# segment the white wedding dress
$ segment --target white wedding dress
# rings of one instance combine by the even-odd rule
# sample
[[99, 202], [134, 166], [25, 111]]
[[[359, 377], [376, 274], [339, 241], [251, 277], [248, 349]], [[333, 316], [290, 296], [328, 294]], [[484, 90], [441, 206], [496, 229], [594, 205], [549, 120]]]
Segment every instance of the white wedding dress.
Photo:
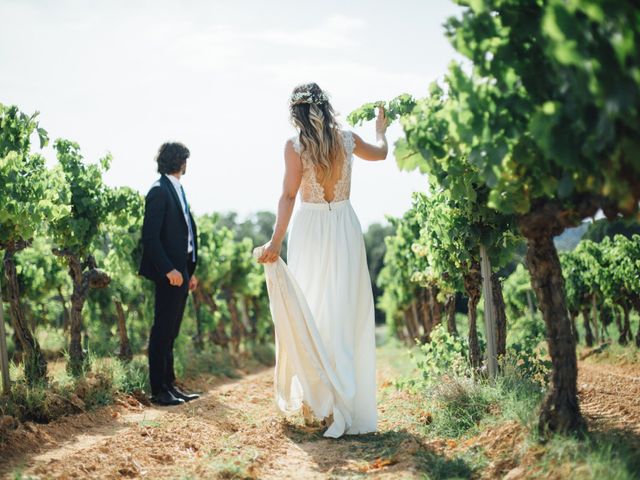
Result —
[[[301, 205], [293, 218], [288, 241], [288, 267], [281, 259], [265, 266], [271, 310], [276, 336], [275, 394], [277, 407], [284, 413], [298, 412], [305, 401], [317, 418], [334, 417], [323, 436], [336, 438], [345, 434], [358, 434], [376, 431], [377, 423], [375, 369], [375, 332], [373, 299], [361, 226], [349, 201], [354, 143], [352, 133], [344, 131], [343, 136], [346, 153], [341, 175], [334, 189], [334, 200], [326, 202], [324, 188], [316, 179], [315, 166], [303, 159], [303, 173], [300, 191]], [[294, 148], [300, 153], [299, 140], [294, 139]]]

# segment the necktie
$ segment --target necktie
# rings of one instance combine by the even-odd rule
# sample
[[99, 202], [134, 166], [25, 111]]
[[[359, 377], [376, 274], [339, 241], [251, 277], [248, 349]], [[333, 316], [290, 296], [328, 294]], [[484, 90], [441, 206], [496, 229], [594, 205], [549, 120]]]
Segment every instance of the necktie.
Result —
[[185, 193], [181, 184], [180, 189], [184, 203], [184, 211], [188, 226], [190, 236], [193, 240], [191, 240], [192, 253], [192, 257], [195, 262], [195, 244], [194, 246], [193, 232], [190, 215], [189, 214], [189, 208]]
[[188, 204], [184, 190], [181, 184], [180, 187], [180, 188], [182, 196], [184, 203], [184, 210], [186, 215], [190, 214], [189, 213]]

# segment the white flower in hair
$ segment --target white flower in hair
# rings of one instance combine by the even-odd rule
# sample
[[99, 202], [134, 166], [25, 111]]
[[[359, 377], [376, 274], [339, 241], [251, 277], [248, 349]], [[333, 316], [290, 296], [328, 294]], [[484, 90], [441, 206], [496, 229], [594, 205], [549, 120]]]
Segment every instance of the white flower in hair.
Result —
[[328, 102], [328, 98], [324, 92], [320, 92], [319, 94], [314, 94], [309, 91], [300, 91], [302, 92], [297, 92], [292, 95], [290, 101], [291, 105], [304, 104], [314, 104], [318, 105], [323, 103]]

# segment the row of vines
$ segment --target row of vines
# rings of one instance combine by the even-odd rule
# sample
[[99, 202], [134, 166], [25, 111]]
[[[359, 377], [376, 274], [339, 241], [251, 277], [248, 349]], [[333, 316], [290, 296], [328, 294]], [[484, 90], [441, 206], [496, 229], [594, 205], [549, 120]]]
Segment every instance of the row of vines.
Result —
[[609, 315], [621, 323], [620, 340], [630, 341], [627, 317], [638, 296], [638, 237], [627, 242], [617, 239], [596, 249], [584, 242], [575, 254], [559, 257], [553, 238], [600, 211], [609, 219], [637, 216], [640, 196], [640, 58], [638, 52], [640, 11], [631, 2], [586, 0], [458, 0], [463, 14], [446, 22], [445, 31], [452, 45], [467, 61], [453, 64], [442, 82], [433, 84], [423, 99], [403, 94], [390, 102], [368, 103], [348, 116], [352, 125], [372, 119], [375, 106], [385, 106], [391, 119], [398, 119], [405, 135], [394, 147], [399, 168], [419, 171], [428, 177], [427, 191], [416, 195], [412, 209], [396, 222], [396, 235], [388, 240], [388, 250], [379, 280], [385, 291], [381, 303], [401, 334], [428, 340], [433, 325], [445, 314], [450, 332], [457, 330], [451, 308], [455, 292], [462, 292], [468, 299], [470, 361], [478, 368], [481, 363], [481, 348], [476, 331], [476, 313], [481, 294], [480, 251], [485, 248], [493, 269], [491, 292], [495, 303], [498, 353], [504, 353], [506, 329], [505, 304], [498, 272], [508, 264], [519, 244], [527, 243], [524, 261], [535, 297], [527, 300], [541, 312], [552, 367], [550, 388], [542, 407], [539, 426], [542, 432], [580, 430], [584, 424], [577, 397], [576, 331], [572, 319], [586, 308], [613, 313], [587, 314], [597, 336], [601, 330], [596, 318]]
[[[77, 144], [61, 138], [53, 143], [57, 161], [50, 168], [41, 152], [49, 140], [46, 131], [39, 126], [36, 115], [26, 115], [16, 107], [0, 105], [0, 251], [3, 255], [2, 297], [9, 306], [7, 313], [12, 332], [11, 350], [15, 361], [23, 363], [25, 380], [31, 385], [46, 383], [48, 378], [47, 358], [60, 353], [42, 349], [35, 331], [66, 337], [62, 344], [68, 355], [67, 369], [77, 378], [91, 369], [88, 352], [104, 355], [116, 354], [125, 361], [144, 350], [153, 315], [153, 285], [136, 274], [141, 253], [140, 235], [145, 199], [129, 187], [111, 188], [102, 181], [111, 159], [108, 155], [96, 163], [85, 162]], [[252, 258], [253, 243], [267, 241], [274, 215], [260, 213], [254, 221], [238, 222], [233, 215], [212, 214], [197, 218], [200, 232], [199, 286], [192, 296], [187, 317], [195, 318], [192, 342], [198, 350], [210, 345], [236, 355], [248, 350], [254, 345], [268, 343], [273, 337], [262, 270]], [[39, 149], [31, 145], [34, 138], [39, 142]]]

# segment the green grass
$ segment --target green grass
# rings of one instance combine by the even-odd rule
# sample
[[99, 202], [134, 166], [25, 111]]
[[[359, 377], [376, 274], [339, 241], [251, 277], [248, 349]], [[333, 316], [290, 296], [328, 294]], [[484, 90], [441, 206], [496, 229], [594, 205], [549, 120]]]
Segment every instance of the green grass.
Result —
[[[585, 360], [590, 363], [614, 364], [618, 365], [623, 364], [640, 364], [640, 349], [635, 346], [635, 343], [624, 346], [618, 344], [617, 341], [614, 341], [600, 353], [598, 353], [590, 356]], [[578, 350], [578, 357], [592, 349], [582, 345]]]
[[11, 478], [13, 479], [11, 480], [39, 480], [39, 477], [36, 477], [25, 475], [21, 472], [15, 472]]
[[475, 384], [471, 379], [444, 379], [430, 394], [431, 411], [433, 420], [428, 427], [432, 436], [447, 438], [458, 438], [468, 433], [475, 432], [481, 420], [489, 414], [489, 410], [493, 402], [493, 391], [479, 384]]
[[629, 437], [621, 432], [610, 431], [589, 433], [585, 438], [579, 439], [575, 437], [558, 435], [554, 436], [545, 446], [544, 454], [536, 464], [542, 476], [554, 474], [569, 479], [590, 479], [625, 480], [638, 479], [640, 475], [640, 457], [638, 453], [638, 442], [634, 447]]
[[210, 343], [206, 344], [203, 349], [199, 351], [195, 349], [190, 339], [186, 336], [179, 336], [174, 347], [174, 358], [176, 373], [179, 378], [191, 378], [201, 374], [209, 374], [220, 377], [237, 378], [242, 375], [237, 368], [249, 368], [263, 365], [272, 366], [275, 361], [275, 352], [271, 344], [250, 345], [248, 349], [237, 355], [232, 354], [218, 346]]

